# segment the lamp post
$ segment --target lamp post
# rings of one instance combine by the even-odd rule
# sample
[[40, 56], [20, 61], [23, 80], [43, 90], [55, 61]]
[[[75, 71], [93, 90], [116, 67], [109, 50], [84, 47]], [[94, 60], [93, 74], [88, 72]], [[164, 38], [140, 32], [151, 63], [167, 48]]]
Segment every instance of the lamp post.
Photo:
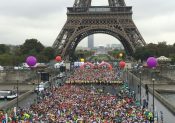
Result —
[[[57, 55], [55, 59], [56, 61], [57, 62], [59, 63], [59, 67], [60, 65], [61, 60], [62, 62], [62, 57], [58, 55], [58, 57]], [[59, 68], [59, 75], [60, 73], [60, 68], [61, 68], [60, 66]], [[61, 83], [62, 83], [62, 82], [61, 81]]]
[[19, 91], [18, 88], [18, 79], [17, 81], [17, 110], [19, 106], [18, 101], [19, 92], [18, 91]]
[[40, 76], [39, 78], [40, 73], [37, 69], [38, 73], [37, 71], [38, 76], [37, 74], [38, 78], [38, 81], [37, 79], [38, 83], [37, 82], [38, 86], [37, 84], [38, 88], [36, 89], [38, 89], [37, 94], [37, 104], [39, 101], [39, 80]]
[[127, 76], [127, 83], [129, 86], [129, 78], [128, 69], [128, 65], [126, 66]]
[[156, 79], [152, 78], [153, 86], [153, 122], [154, 120], [154, 114], [155, 110], [154, 99], [154, 84], [155, 80]]
[[[34, 68], [37, 62], [37, 61], [36, 57], [32, 56], [28, 56], [26, 59], [26, 62], [27, 64], [31, 69]], [[39, 83], [38, 85], [38, 91], [39, 89]], [[39, 81], [38, 80], [38, 82], [39, 82]], [[38, 99], [38, 96], [37, 97]]]
[[[154, 69], [157, 65], [157, 59], [153, 57], [149, 57], [147, 60], [147, 63], [148, 67]], [[154, 112], [155, 108], [154, 107], [155, 106], [154, 103], [154, 84], [155, 80], [156, 79], [152, 78], [153, 85], [153, 123], [154, 123], [154, 115], [155, 117]]]
[[141, 93], [141, 73], [143, 72], [139, 71], [140, 77], [140, 89], [139, 87], [140, 91], [139, 89], [140, 93], [140, 106], [142, 104]]
[[[126, 64], [124, 61], [120, 61], [119, 64], [120, 70], [124, 69]], [[123, 76], [123, 81], [124, 79], [124, 74]], [[126, 76], [126, 78], [127, 78], [127, 77]]]
[[53, 79], [51, 74], [50, 76], [50, 87], [51, 91], [53, 87]]
[[19, 104], [19, 84], [20, 72], [19, 68], [20, 69], [18, 66], [17, 73], [17, 78], [16, 82], [16, 86], [15, 90], [16, 88], [16, 93], [17, 97], [16, 95], [17, 101], [16, 99], [17, 103], [16, 101], [17, 107], [16, 105], [16, 110], [18, 110]]

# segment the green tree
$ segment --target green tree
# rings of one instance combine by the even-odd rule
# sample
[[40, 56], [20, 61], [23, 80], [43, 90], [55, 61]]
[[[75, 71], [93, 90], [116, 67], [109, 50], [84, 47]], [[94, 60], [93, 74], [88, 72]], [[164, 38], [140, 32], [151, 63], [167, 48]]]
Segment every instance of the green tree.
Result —
[[[125, 59], [126, 57], [126, 52], [123, 50], [114, 49], [114, 50], [108, 52], [108, 54], [114, 58], [119, 59]], [[123, 56], [121, 58], [120, 54], [121, 52]]]
[[45, 47], [41, 53], [42, 55], [46, 56], [48, 60], [50, 60], [54, 59], [55, 53], [54, 49], [51, 47], [46, 47], [46, 49]]
[[95, 51], [93, 50], [87, 51], [89, 50], [76, 50], [74, 54], [74, 55], [71, 56], [71, 60], [74, 61], [80, 60], [82, 58], [86, 59], [94, 54]]
[[171, 60], [171, 64], [175, 64], [175, 54], [171, 54], [173, 55], [170, 55]]
[[134, 55], [134, 58], [137, 60], [139, 60], [143, 61], [147, 59], [148, 57], [152, 55], [151, 51], [146, 48], [147, 47], [144, 47], [136, 49], [136, 51]]
[[22, 54], [37, 54], [41, 52], [44, 48], [44, 46], [36, 39], [27, 39], [23, 45], [21, 45], [20, 50]]
[[4, 44], [0, 44], [0, 54], [8, 53], [10, 49], [9, 46], [8, 46]]
[[13, 59], [13, 55], [7, 54], [3, 54], [1, 55], [0, 56], [0, 65], [7, 66], [12, 65], [14, 61]]
[[158, 51], [158, 56], [168, 56], [169, 54], [168, 50], [169, 51], [168, 49], [168, 44], [167, 46], [166, 42], [159, 42], [157, 46], [159, 53]]

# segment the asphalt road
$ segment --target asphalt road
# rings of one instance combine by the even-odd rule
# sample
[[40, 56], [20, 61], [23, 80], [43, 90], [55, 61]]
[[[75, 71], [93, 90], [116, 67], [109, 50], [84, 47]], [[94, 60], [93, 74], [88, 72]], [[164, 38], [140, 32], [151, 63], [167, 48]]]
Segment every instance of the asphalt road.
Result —
[[[33, 93], [18, 103], [20, 108], [25, 109], [25, 108], [29, 108], [31, 104], [36, 103], [37, 97], [37, 93]], [[82, 85], [85, 86], [88, 88], [90, 88], [94, 87], [96, 89], [103, 89], [104, 87], [104, 92], [106, 93], [110, 93], [114, 95], [116, 95], [116, 94], [118, 91], [117, 87], [109, 85]], [[11, 107], [13, 107], [17, 106], [17, 104], [16, 104]]]
[[[37, 98], [37, 93], [32, 93], [32, 94], [28, 96], [19, 102], [18, 101], [18, 106], [23, 109], [28, 108], [29, 108], [31, 104], [35, 103], [35, 102]], [[16, 107], [17, 106], [17, 102], [16, 104], [11, 107]]]
[[[19, 102], [18, 103], [19, 107], [23, 109], [28, 108], [29, 108], [31, 104], [36, 103], [37, 99], [37, 93], [34, 93], [33, 91], [33, 93], [25, 98]], [[117, 86], [115, 87], [116, 86], [106, 85], [79, 85], [82, 86], [86, 86], [88, 88], [92, 88], [92, 87], [96, 89], [100, 89], [103, 90], [103, 88], [105, 93], [110, 93], [114, 95], [116, 95], [116, 94], [118, 91]], [[20, 90], [32, 90], [30, 89], [34, 90], [32, 89], [37, 85], [30, 85], [24, 86], [26, 85], [20, 85]], [[51, 83], [53, 87], [54, 86], [60, 86], [60, 83], [62, 83], [62, 79], [60, 79], [56, 80], [57, 81]], [[4, 86], [4, 87], [9, 89], [14, 87], [14, 85], [9, 86], [5, 85]], [[5, 103], [8, 101], [0, 101], [0, 105]], [[16, 104], [11, 107], [15, 107], [17, 106], [17, 102]], [[3, 88], [2, 85], [0, 88]]]
[[[36, 103], [37, 99], [37, 93], [33, 92], [33, 93], [25, 98], [19, 102], [18, 103], [19, 107], [22, 109], [29, 108], [31, 104]], [[52, 82], [53, 87], [54, 86], [58, 86], [59, 84], [60, 82], [61, 84], [61, 80], [59, 79], [55, 82], [57, 83]], [[30, 89], [35, 90], [33, 89], [34, 87], [35, 86], [36, 87], [38, 85], [32, 85], [28, 85], [29, 89], [32, 90]], [[16, 107], [17, 106], [17, 102], [16, 104], [11, 107]], [[26, 86], [25, 88], [27, 88]], [[1, 101], [0, 103], [1, 105]], [[22, 89], [22, 86], [21, 87]]]

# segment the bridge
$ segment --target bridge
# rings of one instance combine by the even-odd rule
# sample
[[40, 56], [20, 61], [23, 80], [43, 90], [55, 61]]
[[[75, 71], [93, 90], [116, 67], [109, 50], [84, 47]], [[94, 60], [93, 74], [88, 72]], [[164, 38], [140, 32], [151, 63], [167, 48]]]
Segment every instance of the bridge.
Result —
[[[85, 80], [85, 82], [78, 85], [73, 79], [73, 83], [65, 83], [67, 78], [68, 79], [71, 77], [76, 77], [72, 74], [77, 69], [73, 69], [73, 71], [66, 71], [67, 76], [60, 79], [56, 76], [59, 74], [49, 68], [44, 69], [51, 74], [51, 78], [49, 81], [50, 85], [48, 89], [47, 89], [41, 93], [34, 93], [34, 88], [37, 87], [40, 81], [40, 75], [36, 73], [39, 71], [21, 71], [6, 71], [0, 74], [0, 89], [2, 90], [17, 89], [18, 87], [20, 93], [19, 98], [9, 101], [0, 102], [0, 109], [5, 109], [15, 107], [19, 102], [19, 107], [29, 108], [33, 103], [32, 108], [35, 112], [39, 108], [41, 112], [38, 113], [44, 113], [47, 111], [45, 109], [43, 112], [42, 106], [38, 106], [40, 102], [48, 104], [43, 107], [44, 108], [48, 106], [47, 110], [58, 108], [59, 107], [54, 107], [58, 105], [61, 107], [72, 106], [77, 106], [80, 108], [85, 107], [74, 102], [76, 102], [75, 98], [83, 97], [86, 98], [90, 95], [96, 99], [99, 97], [105, 101], [104, 98], [108, 97], [112, 104], [116, 103], [120, 104], [122, 101], [126, 101], [126, 98], [132, 99], [135, 105], [138, 101], [136, 108], [140, 106], [137, 111], [141, 111], [141, 106], [144, 106], [143, 101], [144, 99], [148, 104], [147, 108], [152, 111], [154, 105], [153, 100], [155, 95], [155, 106], [156, 112], [159, 116], [156, 120], [163, 121], [160, 117], [164, 119], [165, 122], [169, 123], [174, 122], [175, 118], [175, 83], [174, 79], [170, 78], [164, 73], [151, 73], [149, 69], [145, 68], [144, 69], [126, 68], [122, 70], [115, 67], [113, 68], [114, 72], [94, 70], [94, 71], [98, 71], [97, 76], [103, 72], [109, 76], [116, 71], [120, 71], [121, 78], [115, 78], [119, 79], [123, 78], [123, 83], [111, 83], [111, 81], [105, 80], [99, 80], [102, 78], [98, 78], [97, 83], [89, 82], [89, 80]], [[114, 36], [116, 38], [122, 43], [128, 56], [132, 56], [134, 53], [136, 48], [146, 45], [146, 43], [140, 33], [133, 21], [132, 18], [133, 11], [131, 6], [126, 6], [124, 0], [109, 0], [109, 6], [91, 6], [91, 0], [75, 0], [73, 7], [67, 7], [67, 16], [68, 18], [63, 28], [54, 42], [53, 47], [64, 58], [62, 59], [68, 60], [74, 55], [75, 49], [82, 39], [83, 39], [89, 35], [97, 33], [103, 33]], [[67, 100], [67, 98], [64, 98], [58, 94], [66, 94], [67, 97], [71, 96], [71, 100]], [[155, 84], [153, 84], [152, 78], [151, 74], [155, 74]], [[74, 97], [74, 93], [67, 92], [70, 88], [70, 92], [78, 92]], [[87, 101], [85, 99], [84, 102], [87, 102], [93, 98], [89, 97]], [[98, 103], [99, 100], [95, 100], [92, 104]], [[117, 100], [116, 102], [112, 102], [111, 98], [112, 99]], [[53, 117], [48, 120], [54, 121]], [[70, 86], [70, 84], [74, 84], [76, 86]], [[53, 114], [49, 114], [47, 115], [56, 116]], [[85, 74], [83, 72], [77, 75]], [[153, 85], [155, 86], [155, 90], [153, 89]], [[62, 104], [66, 102], [66, 106]], [[94, 72], [89, 70], [89, 73]], [[80, 90], [75, 87], [80, 87]], [[84, 84], [84, 88], [81, 88], [82, 86]], [[81, 93], [82, 95], [76, 96]], [[89, 106], [88, 109], [93, 107]], [[85, 96], [82, 94], [88, 94]], [[63, 98], [64, 102], [61, 102]], [[162, 117], [162, 111], [164, 114]], [[49, 97], [54, 97], [54, 99]], [[99, 96], [104, 96], [102, 98]]]
[[[175, 112], [175, 106], [174, 104], [175, 100], [174, 95], [175, 91], [175, 82], [172, 78], [168, 78], [166, 75], [167, 71], [171, 72], [168, 69], [163, 72], [163, 71], [160, 73], [156, 73], [155, 88], [155, 102], [156, 112], [158, 112], [160, 117], [160, 112], [164, 112], [164, 120], [167, 121], [173, 120]], [[142, 99], [146, 99], [148, 95], [149, 98], [148, 106], [151, 111], [152, 109], [152, 84], [151, 75], [149, 69], [143, 69], [141, 74], [139, 74], [140, 69], [125, 69], [125, 71], [123, 75], [125, 79], [125, 80], [128, 84], [130, 89], [135, 92], [135, 96], [137, 100], [140, 100], [140, 92], [139, 88], [140, 84], [140, 76], [141, 78], [141, 88]], [[20, 103], [19, 101], [19, 106], [23, 107], [28, 106], [36, 101], [37, 97], [37, 93], [32, 92], [37, 85], [37, 83], [33, 85], [31, 81], [27, 83], [19, 83], [19, 92], [23, 92], [19, 97]], [[12, 83], [1, 83], [0, 85], [0, 89], [4, 89], [6, 90], [14, 88], [15, 85], [16, 87], [16, 82]], [[12, 100], [12, 102], [5, 102], [3, 103], [1, 102], [0, 106], [11, 107], [16, 106], [16, 104], [17, 100]], [[110, 86], [106, 88], [106, 93], [110, 92], [111, 93], [115, 94], [118, 90], [112, 89]], [[146, 91], [145, 85], [149, 86], [148, 87], [148, 94], [147, 96]], [[56, 81], [57, 80], [52, 80], [53, 86]], [[103, 86], [97, 88], [102, 89], [103, 89]], [[18, 75], [18, 73], [16, 70], [16, 74]], [[172, 71], [171, 75], [174, 74]], [[114, 90], [111, 92], [109, 90]], [[31, 97], [30, 99], [27, 97]], [[29, 103], [26, 102], [30, 101], [29, 102]]]

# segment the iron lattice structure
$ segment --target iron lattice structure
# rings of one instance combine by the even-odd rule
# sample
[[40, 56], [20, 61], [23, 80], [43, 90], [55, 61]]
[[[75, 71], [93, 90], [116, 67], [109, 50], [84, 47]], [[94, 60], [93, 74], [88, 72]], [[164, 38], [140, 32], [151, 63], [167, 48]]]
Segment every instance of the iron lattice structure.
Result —
[[67, 20], [61, 31], [55, 41], [53, 45], [53, 48], [57, 50], [60, 55], [65, 59], [69, 59], [70, 56], [72, 56], [77, 46], [81, 40], [90, 35], [97, 33], [103, 33], [108, 34], [115, 37], [116, 38], [121, 42], [124, 47], [127, 54], [127, 55], [132, 56], [138, 46], [139, 47], [146, 45], [146, 44], [143, 38], [137, 28], [132, 19], [132, 7], [130, 6], [126, 6], [125, 1], [123, 0], [108, 0], [109, 6], [91, 6], [91, 0], [75, 0], [73, 7], [68, 7], [67, 10]]

